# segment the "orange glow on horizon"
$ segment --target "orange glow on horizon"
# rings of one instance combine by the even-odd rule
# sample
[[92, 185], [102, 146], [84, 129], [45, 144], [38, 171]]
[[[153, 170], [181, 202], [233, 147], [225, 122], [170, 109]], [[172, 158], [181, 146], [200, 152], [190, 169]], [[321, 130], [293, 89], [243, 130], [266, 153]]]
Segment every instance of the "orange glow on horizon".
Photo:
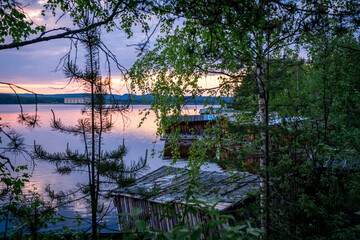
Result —
[[[29, 93], [33, 92], [39, 94], [55, 94], [72, 93], [82, 91], [81, 88], [77, 87], [68, 86], [64, 88], [65, 84], [63, 83], [52, 83], [50, 87], [49, 84], [43, 83], [45, 84], [22, 84], [20, 83], [15, 85], [20, 87], [17, 87], [13, 86], [13, 88], [16, 92], [17, 93], [21, 94], [25, 93]], [[15, 92], [7, 85], [0, 85], [0, 93], [8, 93], [12, 94]]]
[[[20, 94], [33, 92], [39, 94], [67, 94], [83, 92], [82, 88], [79, 84], [73, 83], [66, 86], [66, 81], [63, 82], [59, 81], [50, 82], [46, 83], [26, 84], [17, 83], [16, 85], [21, 88], [13, 87], [16, 92]], [[130, 92], [130, 86], [131, 82], [129, 81], [126, 82], [121, 76], [116, 76], [111, 79], [111, 83], [113, 91], [113, 94], [120, 94], [118, 95], [126, 94]], [[202, 88], [213, 88], [219, 86], [221, 81], [219, 79], [220, 75], [211, 75], [207, 76], [204, 76], [198, 80], [198, 85]], [[7, 85], [0, 85], [0, 93], [8, 93], [12, 94], [14, 93], [12, 89]], [[136, 94], [142, 94], [139, 90]]]

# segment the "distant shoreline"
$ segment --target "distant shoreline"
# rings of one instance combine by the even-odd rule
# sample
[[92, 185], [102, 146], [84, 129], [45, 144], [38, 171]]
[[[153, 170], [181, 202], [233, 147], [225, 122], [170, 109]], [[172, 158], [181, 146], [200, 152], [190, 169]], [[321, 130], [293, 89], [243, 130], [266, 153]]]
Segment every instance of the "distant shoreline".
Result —
[[[85, 105], [84, 103], [80, 103], [72, 102], [65, 103], [65, 98], [80, 99], [88, 98], [91, 97], [87, 94], [61, 94], [47, 95], [43, 94], [37, 96], [36, 100], [33, 94], [17, 94], [19, 95], [12, 94], [8, 94], [0, 93], [0, 104], [19, 104], [19, 99], [21, 104], [52, 104], [75, 105]], [[116, 102], [120, 104], [125, 104], [129, 103], [132, 105], [149, 105], [154, 101], [154, 97], [151, 95], [135, 95], [125, 94], [123, 95], [118, 95], [106, 96], [106, 100], [107, 104], [111, 104], [112, 102]], [[187, 101], [187, 105], [202, 105], [206, 102], [209, 104], [219, 104], [219, 98], [222, 101], [227, 102], [231, 101], [232, 97], [211, 97], [203, 96], [192, 98], [189, 96]]]
[[[87, 104], [77, 104], [61, 103], [37, 103], [39, 105], [61, 105], [78, 106], [84, 106]], [[130, 105], [149, 105], [152, 103], [130, 103]], [[0, 105], [17, 105], [20, 103], [0, 103]], [[35, 103], [22, 103], [21, 101], [21, 105], [34, 105]], [[186, 104], [189, 105], [196, 105], [194, 104]], [[199, 105], [198, 103], [197, 105]]]

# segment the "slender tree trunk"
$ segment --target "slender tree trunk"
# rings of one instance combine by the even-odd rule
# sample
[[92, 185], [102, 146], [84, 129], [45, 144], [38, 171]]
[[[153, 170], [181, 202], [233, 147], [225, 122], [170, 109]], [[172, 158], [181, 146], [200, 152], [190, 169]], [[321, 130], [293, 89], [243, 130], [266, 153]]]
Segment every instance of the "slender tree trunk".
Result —
[[[262, 240], [269, 239], [270, 213], [269, 215], [269, 175], [268, 171], [269, 163], [269, 134], [268, 130], [269, 118], [268, 106], [266, 97], [268, 97], [268, 91], [266, 91], [266, 87], [269, 80], [269, 60], [270, 38], [270, 32], [263, 29], [259, 33], [258, 37], [260, 38], [256, 43], [257, 52], [256, 63], [256, 83], [258, 91], [258, 95], [259, 119], [261, 127], [267, 127], [261, 131], [260, 140], [261, 144], [260, 173], [260, 204], [261, 214], [260, 218], [261, 224], [261, 228], [264, 232], [264, 234], [260, 236]], [[261, 14], [267, 14], [266, 7], [266, 0], [259, 1], [261, 12]], [[263, 53], [264, 45], [265, 44], [267, 50]], [[266, 76], [265, 73], [264, 64], [266, 61]], [[262, 37], [266, 37], [265, 39], [261, 40]]]
[[[98, 110], [99, 118], [99, 125], [98, 142], [98, 162], [99, 164], [102, 160], [102, 150], [101, 146], [102, 142], [103, 124], [103, 115], [104, 107], [102, 102], [101, 103]], [[96, 187], [96, 192], [99, 193], [100, 189], [100, 175], [98, 171], [97, 174], [96, 178], [97, 182]], [[102, 94], [103, 88], [101, 81], [99, 81], [98, 92]], [[97, 197], [96, 201], [99, 202], [99, 194], [97, 194]], [[99, 100], [102, 101], [104, 100], [102, 99]]]
[[[268, 239], [269, 216], [268, 212], [268, 205], [267, 203], [269, 195], [269, 177], [267, 172], [268, 162], [268, 155], [269, 147], [268, 143], [269, 139], [268, 134], [266, 129], [261, 132], [261, 147], [260, 170], [261, 173], [260, 178], [260, 192], [261, 190], [260, 198], [260, 202], [261, 214], [260, 218], [261, 223], [261, 227], [264, 232], [262, 239]], [[268, 113], [266, 105], [266, 95], [264, 83], [265, 77], [264, 70], [264, 66], [259, 57], [256, 66], [256, 82], [258, 90], [259, 122], [263, 125], [268, 125]]]
[[[94, 88], [95, 82], [95, 78], [93, 62], [93, 49], [91, 45], [91, 43], [89, 47], [90, 58], [91, 82], [91, 128], [92, 140], [91, 167], [91, 178], [92, 180], [90, 186], [91, 203], [92, 217], [92, 239], [95, 240], [97, 239], [97, 203], [96, 198], [97, 200], [96, 194], [95, 184], [96, 186], [95, 179], [96, 181], [95, 172], [95, 165], [96, 161], [95, 154], [95, 98], [94, 94], [95, 90]], [[88, 40], [91, 41], [91, 39]]]
[[324, 60], [322, 68], [322, 72], [323, 90], [323, 109], [324, 127], [324, 143], [328, 142], [327, 141], [327, 131], [328, 119], [328, 115], [329, 111], [328, 110], [327, 97], [326, 92], [327, 94], [327, 68], [325, 59], [326, 59], [328, 47], [327, 40], [324, 47]]

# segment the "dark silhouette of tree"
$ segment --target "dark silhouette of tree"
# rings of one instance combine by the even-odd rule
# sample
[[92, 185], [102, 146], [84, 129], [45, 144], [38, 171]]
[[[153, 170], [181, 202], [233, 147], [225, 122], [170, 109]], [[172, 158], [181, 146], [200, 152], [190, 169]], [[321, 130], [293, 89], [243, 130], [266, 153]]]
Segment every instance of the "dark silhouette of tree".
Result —
[[[80, 189], [83, 193], [82, 199], [86, 201], [90, 207], [92, 215], [91, 226], [92, 224], [92, 238], [97, 240], [97, 234], [101, 225], [99, 222], [107, 212], [101, 212], [105, 209], [101, 200], [104, 185], [116, 187], [124, 187], [133, 182], [137, 173], [146, 166], [146, 159], [141, 158], [137, 163], [127, 167], [124, 163], [123, 159], [126, 153], [126, 149], [124, 143], [114, 150], [110, 151], [104, 151], [102, 142], [103, 134], [109, 132], [113, 126], [111, 115], [113, 113], [122, 113], [127, 110], [128, 105], [119, 105], [116, 101], [108, 105], [105, 102], [105, 97], [111, 90], [110, 78], [102, 78], [100, 74], [99, 52], [100, 38], [100, 30], [93, 28], [80, 34], [79, 40], [86, 51], [85, 62], [85, 70], [81, 70], [69, 57], [67, 64], [64, 67], [64, 72], [66, 77], [73, 81], [80, 83], [86, 92], [91, 96], [89, 104], [82, 109], [83, 118], [79, 119], [77, 125], [73, 126], [66, 126], [62, 123], [61, 119], [57, 119], [53, 111], [53, 115], [52, 128], [63, 133], [72, 134], [81, 138], [84, 144], [84, 151], [73, 150], [68, 146], [65, 152], [55, 153], [47, 153], [41, 146], [35, 145], [35, 152], [36, 158], [48, 161], [55, 164], [58, 172], [61, 174], [67, 174], [74, 170], [87, 170], [89, 182], [80, 186]], [[93, 18], [89, 12], [84, 11], [84, 16], [78, 27], [85, 28], [93, 23]]]

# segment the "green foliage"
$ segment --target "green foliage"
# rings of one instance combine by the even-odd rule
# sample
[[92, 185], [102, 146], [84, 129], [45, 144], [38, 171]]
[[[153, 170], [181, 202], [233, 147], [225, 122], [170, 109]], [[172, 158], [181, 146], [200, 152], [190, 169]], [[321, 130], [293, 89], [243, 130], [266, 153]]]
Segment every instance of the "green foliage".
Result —
[[[287, 80], [288, 86], [276, 99], [276, 103], [292, 103], [276, 108], [283, 117], [296, 116], [306, 119], [296, 124], [288, 124], [287, 128], [288, 142], [281, 148], [276, 148], [276, 162], [272, 173], [278, 177], [276, 193], [280, 193], [284, 198], [280, 205], [287, 206], [289, 210], [288, 218], [280, 223], [287, 223], [291, 233], [304, 239], [356, 239], [359, 235], [359, 221], [355, 218], [353, 213], [359, 209], [358, 198], [360, 191], [357, 183], [360, 175], [358, 166], [359, 156], [358, 140], [359, 126], [354, 120], [359, 117], [358, 100], [359, 102], [358, 85], [359, 70], [355, 59], [360, 53], [349, 51], [346, 47], [358, 48], [358, 41], [351, 33], [340, 36], [332, 35], [329, 31], [308, 45], [311, 58], [311, 62], [303, 65], [303, 73], [301, 78], [292, 77]], [[298, 209], [291, 207], [287, 202], [298, 205]], [[278, 204], [274, 203], [276, 209], [283, 209]], [[283, 137], [278, 134], [277, 139]]]
[[15, 168], [13, 172], [8, 171], [4, 164], [0, 164], [1, 188], [1, 200], [3, 203], [0, 208], [0, 221], [4, 227], [0, 233], [0, 237], [8, 239], [56, 239], [61, 238], [65, 232], [55, 232], [47, 230], [50, 225], [54, 225], [65, 220], [61, 217], [56, 216], [56, 208], [49, 202], [43, 199], [35, 187], [31, 190], [24, 192], [25, 186], [29, 181], [30, 177], [27, 172], [26, 174], [27, 166], [20, 166]]
[[[83, 22], [85, 16], [93, 16], [100, 21], [106, 21], [108, 32], [116, 25], [111, 16], [121, 20], [120, 26], [128, 36], [132, 36], [131, 26], [141, 24], [145, 33], [149, 30], [146, 20], [150, 20], [146, 10], [151, 9], [164, 20], [160, 30], [167, 35], [159, 37], [153, 51], [145, 51], [132, 70], [133, 90], [141, 90], [145, 94], [152, 94], [154, 98], [150, 109], [144, 113], [144, 119], [152, 109], [157, 117], [158, 135], [162, 135], [171, 127], [174, 131], [168, 135], [175, 163], [179, 155], [177, 144], [179, 139], [179, 120], [183, 114], [182, 107], [200, 95], [227, 96], [235, 92], [232, 107], [244, 111], [233, 116], [236, 121], [224, 124], [226, 118], [219, 117], [201, 140], [192, 145], [188, 162], [190, 180], [187, 192], [187, 200], [182, 217], [188, 213], [195, 214], [200, 210], [209, 215], [209, 221], [189, 228], [184, 220], [169, 233], [159, 233], [150, 229], [143, 220], [135, 219], [142, 212], [137, 208], [129, 216], [134, 217], [134, 232], [128, 235], [128, 239], [140, 238], [177, 239], [236, 239], [258, 237], [261, 232], [251, 227], [238, 224], [228, 224], [231, 217], [221, 215], [212, 208], [206, 208], [193, 197], [197, 191], [199, 168], [209, 160], [208, 153], [213, 151], [219, 163], [225, 159], [241, 163], [230, 166], [242, 166], [246, 158], [263, 159], [260, 173], [264, 179], [269, 176], [262, 184], [272, 186], [268, 189], [262, 188], [261, 203], [271, 219], [266, 224], [268, 231], [266, 237], [277, 239], [359, 239], [359, 222], [354, 217], [359, 209], [359, 112], [359, 48], [358, 32], [360, 7], [357, 2], [340, 0], [323, 1], [165, 1], [161, 7], [152, 1], [109, 2], [49, 0], [45, 6], [54, 15], [58, 8], [69, 14], [74, 24], [85, 27], [92, 37], [85, 44], [90, 58], [97, 55], [97, 51], [90, 50], [100, 42], [95, 29], [88, 23]], [[93, 213], [97, 211], [94, 181], [95, 171], [97, 176], [108, 176], [112, 179], [122, 179], [129, 171], [120, 171], [120, 176], [114, 169], [124, 167], [120, 161], [125, 153], [124, 146], [112, 152], [102, 152], [100, 143], [95, 155], [94, 137], [97, 133], [101, 143], [101, 133], [111, 128], [111, 124], [102, 125], [104, 105], [103, 90], [94, 86], [99, 74], [95, 61], [87, 59], [86, 63], [91, 72], [79, 70], [71, 61], [66, 68], [66, 75], [89, 86], [93, 95], [91, 111], [92, 119], [80, 120], [76, 127], [65, 128], [60, 121], [54, 121], [54, 127], [61, 131], [83, 136], [86, 145], [86, 134], [92, 131], [92, 150], [83, 155], [69, 149], [65, 153], [49, 154], [38, 147], [37, 152], [41, 157], [57, 163], [71, 160], [71, 164], [59, 167], [63, 174], [74, 167], [92, 167], [92, 183], [82, 191], [91, 193]], [[21, 9], [14, 1], [8, 0], [0, 12], [3, 21], [0, 30], [0, 42], [4, 42], [4, 36], [11, 36], [15, 43], [37, 32], [45, 31], [43, 27], [33, 28]], [[219, 78], [219, 89], [203, 89], [199, 83], [201, 77], [211, 73], [222, 74]], [[15, 196], [23, 183], [11, 178], [4, 178], [4, 183], [14, 187]], [[308, 61], [298, 59], [299, 47], [308, 54]], [[43, 205], [36, 195], [34, 205], [30, 204], [32, 210]], [[183, 24], [176, 26], [175, 16], [182, 16]], [[261, 124], [256, 119], [255, 113], [258, 107]], [[95, 115], [100, 117], [100, 124], [94, 120]], [[251, 221], [258, 225], [258, 216]], [[259, 208], [253, 211], [259, 215]], [[261, 223], [264, 228], [263, 216]]]
[[[121, 216], [130, 216], [134, 222], [134, 227], [127, 230], [125, 239], [147, 239], [168, 240], [177, 239], [181, 240], [186, 239], [198, 240], [203, 239], [225, 239], [229, 240], [242, 239], [257, 239], [262, 232], [261, 230], [251, 227], [250, 223], [243, 225], [238, 225], [230, 224], [230, 222], [235, 220], [232, 215], [221, 214], [214, 208], [216, 205], [216, 200], [212, 206], [207, 206], [204, 201], [192, 199], [188, 202], [189, 204], [183, 206], [183, 212], [176, 214], [171, 206], [165, 206], [162, 217], [171, 219], [175, 218], [182, 219], [171, 231], [167, 232], [151, 229], [143, 219], [136, 219], [143, 210], [137, 208], [131, 213], [122, 213]], [[184, 219], [189, 214], [195, 215], [200, 214], [207, 216], [207, 221], [204, 222], [200, 222], [194, 226], [190, 227]], [[170, 213], [165, 215], [165, 212]]]
[[38, 33], [44, 32], [46, 26], [37, 26], [27, 17], [26, 12], [23, 7], [18, 1], [12, 0], [3, 0], [0, 4], [0, 16], [1, 20], [0, 25], [0, 43], [5, 43], [5, 39], [8, 35], [12, 40], [14, 42], [19, 42], [30, 37], [30, 36], [34, 35]]
[[[182, 15], [184, 20], [182, 25], [167, 29], [167, 35], [159, 38], [152, 51], [146, 52], [134, 66], [132, 73], [136, 86], [145, 93], [155, 95], [152, 107], [158, 117], [159, 135], [164, 134], [166, 129], [173, 127], [169, 142], [174, 150], [174, 158], [178, 157], [176, 145], [179, 139], [178, 121], [182, 113], [181, 108], [186, 102], [184, 97], [205, 94], [230, 94], [235, 90], [233, 106], [237, 111], [229, 124], [214, 124], [212, 129], [191, 147], [191, 155], [188, 160], [189, 171], [194, 183], [199, 169], [209, 158], [208, 149], [216, 151], [217, 161], [226, 167], [243, 167], [249, 159], [261, 162], [259, 172], [263, 178], [262, 193], [259, 197], [262, 207], [261, 212], [267, 212], [268, 220], [265, 225], [263, 215], [259, 222], [259, 209], [253, 210], [255, 225], [260, 223], [269, 230], [267, 237], [275, 239], [351, 239], [358, 238], [359, 223], [353, 214], [360, 207], [358, 203], [359, 152], [359, 63], [358, 22], [359, 5], [351, 1], [191, 1], [171, 1], [173, 12]], [[200, 77], [210, 73], [225, 74], [227, 78], [221, 77], [218, 91], [202, 89], [199, 84]], [[299, 59], [298, 53], [307, 53], [307, 60]], [[195, 185], [189, 187], [189, 198], [196, 190]], [[188, 236], [189, 231], [182, 231], [179, 237]]]
[[[138, 44], [141, 50], [146, 49], [149, 42], [147, 38], [154, 33], [150, 33], [149, 21], [152, 21], [150, 14], [153, 8], [159, 8], [159, 4], [152, 1], [127, 1], [126, 3], [119, 1], [100, 1], [92, 0], [88, 1], [80, 0], [69, 1], [63, 0], [46, 0], [40, 13], [42, 16], [51, 15], [59, 20], [65, 16], [68, 16], [74, 25], [80, 27], [76, 29], [72, 29], [67, 26], [63, 26], [51, 29], [46, 29], [46, 25], [37, 25], [30, 19], [26, 8], [22, 4], [15, 0], [5, 0], [0, 2], [0, 17], [2, 20], [0, 24], [0, 43], [5, 43], [0, 46], [0, 49], [6, 49], [17, 48], [31, 44], [61, 38], [78, 38], [75, 35], [103, 26], [107, 32], [117, 29], [122, 29], [129, 39], [133, 35], [132, 28], [140, 25], [142, 32], [146, 35], [145, 42]], [[86, 16], [92, 16], [97, 19], [88, 26], [81, 26], [79, 25]], [[161, 21], [164, 25], [168, 25], [171, 21]], [[115, 59], [115, 56], [111, 53], [108, 57]], [[12, 43], [7, 43], [8, 39], [12, 39]], [[117, 64], [123, 71], [124, 68]]]
[[105, 31], [112, 31], [116, 27], [123, 30], [129, 38], [133, 36], [132, 27], [139, 25], [142, 27], [142, 31], [146, 32], [150, 30], [148, 23], [151, 19], [151, 15], [146, 14], [146, 9], [150, 10], [154, 4], [150, 1], [130, 1], [126, 3], [115, 1], [102, 2], [94, 0], [87, 1], [79, 0], [75, 1], [53, 0], [48, 0], [44, 6], [43, 15], [45, 15], [49, 10], [53, 16], [56, 16], [57, 10], [61, 10], [61, 12], [68, 14], [72, 20], [73, 25], [79, 25], [83, 20], [83, 16], [93, 16], [97, 18], [98, 22], [104, 22]]
[[[269, 103], [269, 110], [277, 120], [268, 129], [271, 138], [270, 153], [271, 164], [268, 170], [272, 180], [271, 195], [269, 203], [271, 211], [271, 225], [275, 232], [269, 238], [284, 239], [294, 238], [309, 239], [356, 239], [359, 235], [359, 220], [354, 214], [360, 206], [358, 198], [359, 194], [359, 151], [358, 144], [359, 126], [354, 120], [359, 118], [358, 65], [355, 59], [359, 56], [359, 52], [348, 49], [358, 49], [358, 40], [350, 33], [340, 36], [332, 35], [329, 31], [321, 36], [307, 44], [310, 60], [306, 62], [291, 55], [279, 58], [274, 57], [270, 62], [270, 82], [269, 86], [271, 97]], [[232, 123], [232, 132], [238, 136], [245, 135], [251, 129], [249, 125], [238, 125]], [[251, 97], [251, 91], [247, 91], [246, 86], [236, 94]], [[251, 142], [250, 146], [244, 145], [240, 151], [246, 151], [251, 147], [256, 146], [256, 142]], [[235, 101], [234, 106], [244, 110], [243, 106], [238, 106]]]

